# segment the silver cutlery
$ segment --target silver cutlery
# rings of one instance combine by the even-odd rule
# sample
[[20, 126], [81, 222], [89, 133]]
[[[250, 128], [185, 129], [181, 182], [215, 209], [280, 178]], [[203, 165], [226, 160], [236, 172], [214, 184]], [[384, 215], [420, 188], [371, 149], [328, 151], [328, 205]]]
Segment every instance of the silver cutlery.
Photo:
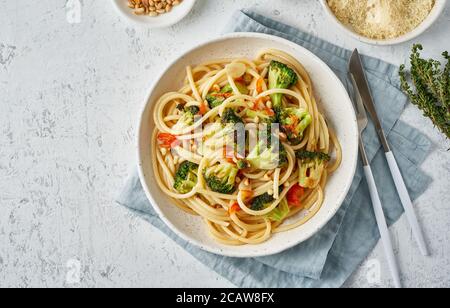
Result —
[[[387, 259], [390, 271], [394, 281], [394, 283], [397, 288], [401, 288], [401, 283], [399, 270], [396, 258], [394, 252], [390, 235], [383, 209], [371, 168], [368, 159], [362, 139], [362, 135], [368, 124], [368, 120], [361, 96], [355, 95], [354, 101], [359, 132], [359, 147], [366, 179], [369, 189], [373, 207], [377, 223], [384, 249], [384, 252]], [[355, 92], [357, 92], [357, 88], [355, 80], [352, 74], [349, 75], [354, 84]]]
[[405, 211], [406, 216], [412, 230], [413, 234], [421, 252], [424, 256], [428, 256], [429, 252], [426, 244], [422, 230], [420, 226], [413, 206], [403, 178], [395, 158], [391, 150], [385, 135], [380, 121], [377, 114], [373, 99], [359, 53], [357, 49], [355, 49], [350, 60], [349, 67], [349, 71], [353, 78], [363, 103], [370, 115], [382, 144], [384, 149], [386, 158], [398, 193]]

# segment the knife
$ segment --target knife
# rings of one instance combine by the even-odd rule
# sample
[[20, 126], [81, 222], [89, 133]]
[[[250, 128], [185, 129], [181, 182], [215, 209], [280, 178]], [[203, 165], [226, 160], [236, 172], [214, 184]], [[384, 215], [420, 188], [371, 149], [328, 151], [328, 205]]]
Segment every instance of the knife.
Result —
[[368, 83], [361, 59], [360, 54], [356, 48], [351, 57], [349, 65], [349, 71], [353, 78], [364, 105], [368, 112], [375, 126], [376, 130], [384, 149], [386, 158], [398, 193], [405, 211], [409, 223], [412, 229], [413, 234], [421, 252], [425, 256], [429, 255], [428, 249], [424, 237], [408, 192], [398, 165], [387, 140], [377, 113], [371, 92]]

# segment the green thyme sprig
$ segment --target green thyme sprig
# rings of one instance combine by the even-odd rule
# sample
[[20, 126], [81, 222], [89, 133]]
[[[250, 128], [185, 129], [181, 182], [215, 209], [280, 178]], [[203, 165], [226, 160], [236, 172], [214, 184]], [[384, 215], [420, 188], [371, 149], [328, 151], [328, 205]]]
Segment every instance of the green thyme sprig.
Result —
[[400, 66], [400, 72], [401, 86], [403, 90], [409, 97], [412, 103], [424, 112], [424, 115], [430, 118], [437, 127], [450, 139], [450, 56], [448, 52], [444, 52], [443, 55], [447, 62], [443, 70], [439, 61], [431, 59], [427, 60], [421, 58], [420, 53], [423, 49], [422, 45], [414, 45], [410, 59], [411, 61], [410, 78], [415, 89], [413, 90], [408, 81], [407, 74], [405, 70], [405, 65]]

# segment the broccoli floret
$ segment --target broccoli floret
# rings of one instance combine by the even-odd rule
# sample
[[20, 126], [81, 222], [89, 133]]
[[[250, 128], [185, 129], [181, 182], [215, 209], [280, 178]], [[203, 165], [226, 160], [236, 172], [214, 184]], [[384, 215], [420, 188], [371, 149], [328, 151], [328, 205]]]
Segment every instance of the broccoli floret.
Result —
[[283, 108], [278, 114], [278, 119], [280, 123], [282, 131], [286, 134], [288, 139], [291, 144], [296, 145], [300, 144], [303, 138], [303, 134], [306, 129], [312, 122], [312, 118], [310, 114], [306, 111], [302, 109], [296, 108]]
[[278, 168], [282, 168], [287, 166], [288, 164], [288, 160], [287, 156], [288, 156], [287, 152], [284, 146], [280, 143], [279, 157]]
[[[290, 209], [286, 199], [282, 199], [279, 205], [266, 216], [273, 221], [281, 221], [286, 218], [290, 211]], [[256, 211], [260, 211], [265, 209], [271, 205], [275, 201], [274, 197], [266, 193], [253, 199], [250, 206], [250, 209]], [[281, 192], [281, 187], [280, 190]]]
[[[298, 77], [294, 70], [290, 68], [286, 65], [282, 63], [276, 61], [272, 61], [270, 65], [268, 81], [269, 81], [269, 89], [288, 89], [296, 84], [298, 80]], [[283, 94], [272, 94], [271, 99], [275, 110], [281, 109], [283, 106], [282, 102]]]
[[205, 169], [203, 172], [203, 175], [208, 186], [212, 191], [224, 194], [232, 194], [236, 190], [235, 181], [239, 170], [235, 165], [228, 163], [222, 163]]
[[182, 110], [182, 114], [177, 124], [181, 126], [189, 126], [194, 124], [195, 120], [195, 116], [199, 114], [200, 110], [201, 109], [197, 106], [188, 106], [190, 107], [186, 107]]
[[[224, 102], [226, 98], [232, 95], [233, 91], [232, 87], [229, 84], [222, 88], [220, 92], [213, 92], [207, 95], [206, 98], [210, 108], [213, 109], [219, 106]], [[242, 94], [247, 95], [249, 92], [248, 88], [243, 84], [239, 82], [235, 82], [236, 86], [240, 92]]]
[[317, 159], [328, 162], [331, 159], [329, 155], [325, 153], [321, 152], [317, 152], [301, 151], [296, 151], [296, 158], [302, 160], [310, 160]]
[[326, 165], [330, 160], [330, 156], [325, 153], [319, 152], [297, 151], [296, 156], [300, 161], [299, 181], [299, 185], [305, 188], [315, 188], [319, 183], [324, 170]]
[[179, 167], [175, 175], [175, 179], [174, 186], [175, 189], [182, 194], [186, 194], [190, 192], [194, 188], [197, 183], [197, 179], [198, 165], [188, 161], [184, 161]]
[[232, 108], [226, 108], [223, 113], [221, 118], [221, 122], [224, 128], [224, 132], [229, 136], [228, 134], [232, 133], [233, 137], [233, 140], [228, 140], [233, 143], [234, 150], [241, 155], [245, 155], [245, 143], [242, 143], [243, 140], [245, 140], [245, 130], [240, 128], [235, 125], [240, 124], [244, 124], [244, 122], [235, 112]]
[[263, 210], [272, 204], [275, 200], [272, 196], [267, 193], [265, 193], [257, 197], [252, 200], [250, 208], [255, 211], [259, 211]]
[[190, 116], [190, 117], [194, 117], [194, 116], [199, 114], [200, 110], [201, 109], [197, 106], [188, 106], [190, 107], [185, 107], [184, 110], [184, 114]]
[[[290, 142], [294, 145], [301, 143], [304, 130], [312, 123], [312, 118], [310, 114], [302, 109], [294, 108], [284, 108], [282, 101], [283, 94], [274, 94], [270, 96], [277, 115], [277, 119], [281, 126], [281, 128], [286, 134]], [[269, 89], [288, 89], [297, 83], [298, 77], [294, 70], [282, 63], [273, 60], [270, 65], [269, 74]]]
[[[244, 95], [248, 95], [249, 93], [249, 91], [247, 87], [244, 83], [239, 82], [235, 82], [235, 84], [240, 93]], [[230, 84], [229, 84], [222, 88], [221, 93], [233, 93], [233, 90]]]
[[226, 99], [225, 96], [221, 95], [218, 93], [211, 93], [206, 96], [206, 99], [211, 110], [221, 105], [225, 100]]
[[246, 169], [250, 167], [250, 165], [248, 161], [244, 159], [241, 159], [237, 161], [237, 166], [239, 170], [241, 170]]
[[235, 112], [232, 108], [226, 108], [223, 113], [221, 118], [221, 122], [223, 125], [232, 124], [244, 123], [244, 122]]
[[286, 150], [280, 142], [279, 146], [279, 150], [271, 148], [270, 146], [264, 146], [266, 142], [262, 141], [247, 155], [247, 160], [253, 168], [264, 170], [271, 170], [276, 168], [280, 168], [284, 167], [288, 163]]
[[280, 222], [284, 220], [286, 218], [290, 211], [290, 208], [288, 203], [286, 199], [283, 198], [278, 206], [268, 214], [268, 218], [273, 221]]

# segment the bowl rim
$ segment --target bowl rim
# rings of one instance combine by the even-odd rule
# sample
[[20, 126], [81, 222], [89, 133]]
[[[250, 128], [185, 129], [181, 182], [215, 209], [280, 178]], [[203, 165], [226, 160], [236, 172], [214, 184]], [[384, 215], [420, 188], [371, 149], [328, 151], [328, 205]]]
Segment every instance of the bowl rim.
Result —
[[[138, 164], [138, 170], [139, 178], [147, 198], [160, 219], [178, 236], [187, 242], [205, 251], [218, 255], [241, 258], [269, 256], [280, 253], [297, 245], [309, 239], [324, 227], [336, 214], [341, 207], [349, 191], [356, 173], [358, 157], [358, 147], [354, 147], [353, 160], [350, 172], [352, 180], [348, 181], [343, 188], [343, 192], [333, 208], [329, 210], [328, 217], [318, 224], [312, 232], [301, 241], [294, 241], [288, 242], [283, 246], [274, 249], [257, 252], [236, 251], [226, 250], [208, 245], [202, 243], [195, 239], [190, 237], [177, 228], [164, 214], [153, 197], [146, 182], [143, 167], [143, 160], [140, 149], [141, 134], [145, 122], [144, 116], [148, 108], [152, 108], [150, 99], [160, 81], [170, 68], [174, 65], [181, 59], [196, 50], [204, 47], [208, 45], [235, 38], [256, 38], [270, 40], [274, 40], [287, 45], [295, 49], [302, 49], [307, 55], [320, 63], [347, 95], [350, 103], [351, 99], [345, 87], [341, 81], [328, 65], [312, 52], [301, 46], [283, 38], [268, 34], [249, 32], [241, 32], [227, 34], [211, 39], [205, 41], [194, 46], [173, 59], [157, 76], [151, 86], [141, 108], [135, 142]], [[355, 145], [359, 144], [356, 114], [353, 107], [350, 115], [354, 133], [353, 137]]]
[[420, 36], [432, 26], [439, 18], [442, 14], [446, 6], [447, 0], [436, 0], [435, 5], [425, 20], [417, 27], [411, 31], [403, 35], [396, 38], [384, 40], [372, 39], [359, 34], [354, 31], [347, 26], [342, 23], [336, 16], [328, 5], [327, 0], [320, 0], [321, 4], [329, 18], [337, 25], [340, 29], [349, 34], [354, 38], [362, 42], [369, 44], [381, 46], [397, 45], [403, 43], [410, 41]]
[[[129, 15], [133, 14], [131, 12], [125, 12], [119, 4], [118, 1], [124, 1], [122, 0], [113, 0], [113, 5], [118, 13], [122, 16], [127, 20], [135, 24], [142, 25], [146, 25], [147, 27], [155, 29], [168, 27], [172, 26], [176, 24], [186, 17], [192, 10], [197, 0], [191, 0], [189, 1], [185, 0], [185, 3], [179, 7], [184, 7], [184, 11], [179, 17], [170, 19], [166, 19], [166, 21], [161, 21], [158, 23], [149, 23], [146, 19], [142, 18], [133, 18]], [[140, 17], [146, 17], [144, 16], [137, 16]], [[150, 19], [151, 17], [146, 16]], [[166, 14], [170, 14], [170, 12]]]

